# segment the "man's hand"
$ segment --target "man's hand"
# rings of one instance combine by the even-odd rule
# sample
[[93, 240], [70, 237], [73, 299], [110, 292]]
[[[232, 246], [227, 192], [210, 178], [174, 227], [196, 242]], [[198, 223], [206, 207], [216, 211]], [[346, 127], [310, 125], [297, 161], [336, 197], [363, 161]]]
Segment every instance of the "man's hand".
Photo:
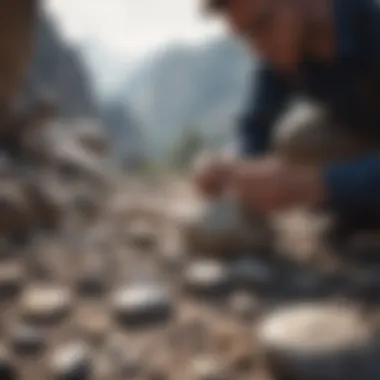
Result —
[[277, 211], [297, 206], [314, 206], [324, 201], [325, 193], [324, 188], [318, 169], [313, 167], [302, 167], [290, 165], [275, 157], [269, 157], [263, 159], [248, 161], [244, 161], [235, 166], [231, 185], [241, 203], [251, 211], [263, 213]]
[[225, 156], [221, 157], [212, 157], [202, 156], [197, 158], [193, 165], [193, 172], [192, 176], [193, 182], [199, 192], [204, 196], [210, 198], [220, 197], [230, 183], [231, 176], [233, 172], [234, 163], [233, 159]]

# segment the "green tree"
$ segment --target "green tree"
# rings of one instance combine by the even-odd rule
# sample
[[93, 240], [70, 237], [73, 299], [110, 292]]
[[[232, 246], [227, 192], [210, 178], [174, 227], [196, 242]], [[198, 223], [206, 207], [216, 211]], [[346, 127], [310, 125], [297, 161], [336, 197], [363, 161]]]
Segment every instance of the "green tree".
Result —
[[187, 169], [190, 164], [199, 152], [203, 150], [205, 145], [203, 137], [201, 133], [198, 128], [194, 127], [186, 127], [183, 131], [178, 141], [174, 144], [173, 151], [171, 155], [171, 161], [174, 167], [181, 170]]

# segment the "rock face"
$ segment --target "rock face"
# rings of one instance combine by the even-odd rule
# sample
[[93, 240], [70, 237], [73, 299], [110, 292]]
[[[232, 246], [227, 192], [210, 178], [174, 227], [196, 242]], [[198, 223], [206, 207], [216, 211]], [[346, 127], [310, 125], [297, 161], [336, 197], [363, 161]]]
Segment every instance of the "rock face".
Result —
[[67, 45], [57, 32], [52, 22], [45, 15], [41, 14], [38, 19], [37, 34], [37, 40], [22, 94], [23, 101], [27, 103], [33, 102], [33, 98], [38, 97], [42, 94], [54, 97], [59, 104], [58, 111], [59, 116], [65, 118], [71, 118], [86, 116], [96, 116], [97, 112], [94, 98], [93, 97], [89, 78], [84, 68], [84, 64], [81, 60], [80, 53]]

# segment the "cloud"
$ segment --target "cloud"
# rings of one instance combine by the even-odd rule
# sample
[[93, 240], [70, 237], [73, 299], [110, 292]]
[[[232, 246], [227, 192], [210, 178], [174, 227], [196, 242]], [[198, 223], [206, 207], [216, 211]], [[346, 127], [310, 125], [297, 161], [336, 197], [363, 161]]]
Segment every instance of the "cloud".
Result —
[[119, 55], [136, 56], [170, 42], [180, 40], [200, 40], [219, 32], [220, 28], [218, 24], [202, 18], [198, 8], [199, 0], [55, 0], [45, 0], [46, 7], [57, 19], [66, 34], [70, 39], [81, 42], [88, 40], [96, 41], [100, 45], [104, 45]]

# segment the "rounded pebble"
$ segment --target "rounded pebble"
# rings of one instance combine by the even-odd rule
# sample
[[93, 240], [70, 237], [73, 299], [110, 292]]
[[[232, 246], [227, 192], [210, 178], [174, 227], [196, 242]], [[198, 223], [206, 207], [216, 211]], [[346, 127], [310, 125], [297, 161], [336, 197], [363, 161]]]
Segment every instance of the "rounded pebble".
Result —
[[147, 285], [137, 285], [127, 286], [117, 291], [114, 295], [112, 300], [113, 308], [120, 321], [127, 325], [131, 325], [135, 326], [163, 322], [168, 320], [172, 312], [172, 300], [168, 291], [164, 288], [158, 285], [149, 284]]
[[83, 380], [90, 379], [92, 374], [92, 361], [90, 351], [86, 345], [79, 343], [74, 343], [61, 347], [57, 348], [53, 355], [51, 363], [54, 379], [61, 380]]
[[35, 322], [47, 323], [50, 322], [56, 322], [65, 316], [68, 312], [72, 303], [72, 299], [70, 293], [67, 289], [53, 286], [50, 287], [46, 285], [47, 286], [38, 286], [30, 288], [25, 292], [21, 301], [21, 306], [24, 317]]
[[231, 276], [228, 267], [217, 261], [211, 260], [200, 260], [190, 264], [186, 269], [184, 275], [184, 280], [185, 288], [190, 292], [199, 295], [216, 295], [224, 292], [230, 290], [231, 285]]

